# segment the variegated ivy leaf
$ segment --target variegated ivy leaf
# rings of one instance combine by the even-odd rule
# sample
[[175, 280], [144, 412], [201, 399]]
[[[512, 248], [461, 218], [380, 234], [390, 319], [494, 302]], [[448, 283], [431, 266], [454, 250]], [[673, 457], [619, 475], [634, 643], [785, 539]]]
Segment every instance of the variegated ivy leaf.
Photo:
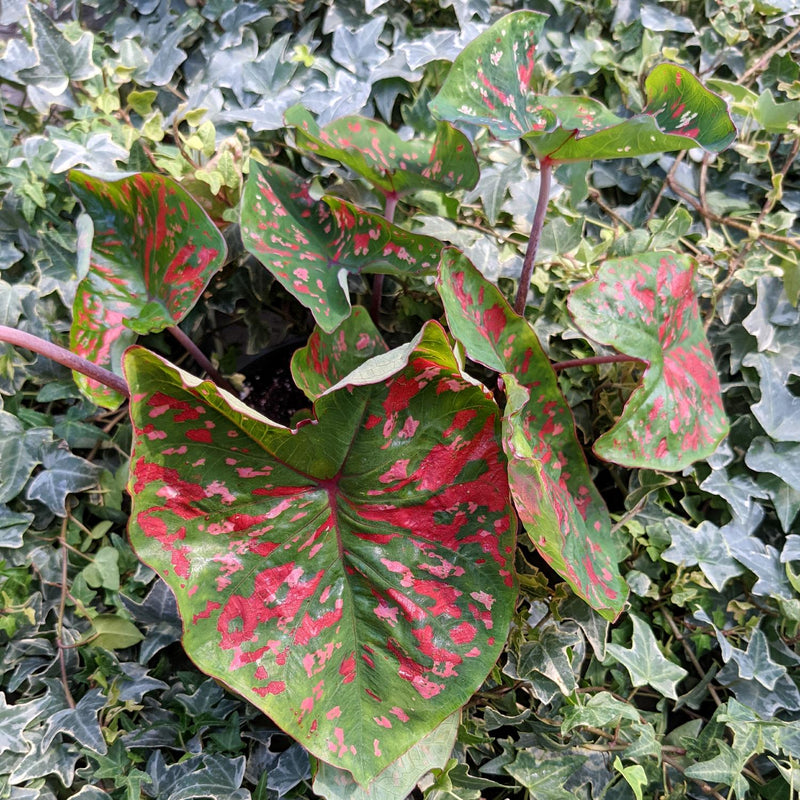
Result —
[[615, 426], [595, 441], [594, 450], [599, 457], [627, 466], [676, 471], [712, 454], [728, 431], [728, 421], [723, 409], [718, 376], [704, 330], [694, 289], [694, 261], [688, 257], [667, 252], [655, 252], [604, 262], [594, 279], [574, 289], [568, 301], [568, 306], [578, 325], [591, 339], [647, 362], [640, 387], [633, 392]]
[[316, 202], [310, 195], [308, 185], [291, 171], [278, 165], [261, 166], [253, 162], [242, 200], [241, 227], [244, 246], [260, 260], [287, 290], [312, 312], [317, 323], [324, 331], [331, 332], [351, 313], [347, 286], [348, 275], [364, 272], [378, 272], [392, 274], [421, 274], [435, 269], [443, 245], [438, 240], [406, 231], [345, 201], [330, 196]]
[[441, 90], [430, 104], [431, 113], [438, 119], [487, 126], [498, 139], [507, 140], [525, 137], [538, 157], [560, 162], [627, 157], [700, 146], [712, 152], [721, 151], [733, 141], [736, 131], [724, 100], [704, 87], [700, 81], [684, 68], [671, 64], [659, 64], [645, 80], [646, 104], [642, 112], [629, 118], [619, 117], [597, 101], [583, 97], [552, 97], [531, 92], [530, 84], [536, 68], [535, 55], [546, 17], [536, 12], [519, 11], [507, 15], [471, 42], [456, 59]]
[[420, 333], [397, 372], [379, 383], [346, 386], [321, 396], [315, 403], [316, 419], [291, 431], [268, 421], [209, 383], [196, 380], [142, 348], [129, 348], [125, 357], [135, 435], [129, 489], [133, 499], [130, 538], [140, 557], [160, 573], [176, 594], [184, 626], [183, 646], [200, 668], [254, 703], [320, 759], [349, 772], [363, 786], [464, 704], [485, 678], [502, 649], [514, 606], [514, 535], [505, 466], [498, 434], [497, 407], [482, 389], [463, 378], [441, 327], [431, 322]]
[[374, 355], [387, 352], [388, 348], [366, 310], [360, 306], [354, 306], [350, 316], [332, 333], [327, 334], [319, 328], [315, 329], [305, 346], [294, 353], [291, 363], [292, 375], [296, 384], [311, 400], [315, 399]]
[[552, 567], [573, 587], [574, 591], [607, 619], [614, 619], [623, 608], [628, 593], [615, 561], [608, 511], [592, 480], [576, 434], [574, 420], [558, 385], [557, 377], [531, 326], [512, 310], [497, 288], [487, 281], [462, 253], [449, 247], [443, 251], [437, 283], [452, 334], [462, 342], [470, 358], [504, 375], [509, 388], [508, 403], [503, 422], [503, 444], [509, 463], [509, 479], [515, 504], [531, 541]]
[[[174, 180], [160, 175], [141, 173], [109, 182], [73, 169], [70, 173], [71, 188], [95, 223], [89, 272], [77, 287], [70, 338], [70, 350], [94, 362], [119, 373], [121, 353], [141, 334], [160, 331], [181, 321], [193, 307], [215, 273], [224, 263], [226, 248], [224, 238], [194, 199]], [[113, 390], [79, 373], [74, 373], [77, 384], [95, 404], [114, 409], [123, 397]]]
[[438, 122], [434, 141], [419, 139], [406, 141], [382, 122], [358, 116], [343, 117], [320, 128], [307, 110], [298, 104], [285, 114], [286, 124], [296, 127], [296, 145], [326, 158], [334, 159], [349, 167], [385, 193], [400, 195], [422, 189], [449, 191], [458, 188], [472, 189], [479, 178], [479, 168], [469, 140], [461, 132], [444, 122]]

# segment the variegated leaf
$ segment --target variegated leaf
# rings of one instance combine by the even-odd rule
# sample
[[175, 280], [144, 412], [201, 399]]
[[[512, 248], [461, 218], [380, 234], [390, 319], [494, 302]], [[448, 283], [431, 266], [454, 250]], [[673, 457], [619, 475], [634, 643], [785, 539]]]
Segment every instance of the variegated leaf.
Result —
[[630, 397], [617, 424], [594, 443], [594, 450], [601, 458], [630, 467], [657, 468], [661, 470], [681, 470], [696, 460], [710, 456], [728, 431], [728, 421], [723, 409], [719, 381], [704, 330], [694, 289], [694, 261], [688, 257], [667, 252], [653, 253], [607, 261], [601, 266], [594, 279], [573, 290], [567, 304], [578, 325], [591, 339], [648, 362], [640, 385]]
[[125, 357], [135, 438], [131, 464], [131, 540], [141, 558], [163, 576], [176, 595], [184, 624], [184, 647], [198, 666], [258, 706], [320, 759], [349, 772], [363, 786], [468, 700], [484, 679], [502, 649], [514, 604], [514, 533], [495, 405], [485, 392], [463, 378], [441, 327], [430, 322], [419, 335], [400, 370], [385, 381], [332, 390], [315, 401], [316, 420], [291, 430], [273, 424], [207, 382], [199, 382], [142, 348], [130, 348]]
[[311, 335], [306, 345], [294, 353], [291, 363], [291, 370], [295, 383], [312, 401], [374, 355], [385, 352], [389, 349], [364, 307], [354, 306], [351, 314], [336, 330], [329, 334], [317, 327]]
[[578, 594], [608, 619], [614, 619], [622, 609], [628, 592], [614, 562], [608, 511], [592, 480], [576, 434], [573, 416], [559, 388], [557, 378], [531, 326], [512, 310], [497, 288], [488, 282], [462, 253], [449, 247], [443, 251], [437, 284], [452, 335], [462, 342], [470, 358], [498, 372], [511, 374], [520, 387], [510, 398], [504, 421], [504, 447], [510, 464], [509, 477], [513, 499], [528, 534], [541, 554]]
[[500, 140], [513, 140], [524, 136], [537, 156], [559, 162], [627, 157], [700, 146], [712, 152], [720, 151], [732, 143], [736, 132], [725, 102], [707, 89], [686, 69], [673, 64], [659, 64], [647, 78], [645, 84], [647, 103], [642, 112], [629, 118], [620, 117], [591, 98], [535, 94], [529, 87], [536, 68], [535, 55], [546, 17], [536, 12], [518, 11], [505, 16], [471, 42], [457, 57], [442, 88], [430, 105], [431, 114], [438, 119], [486, 126]]
[[262, 166], [251, 161], [251, 169], [242, 200], [241, 225], [244, 244], [301, 303], [310, 309], [318, 325], [326, 332], [332, 332], [351, 312], [346, 280], [351, 273], [374, 272], [393, 274], [420, 274], [434, 271], [443, 245], [438, 240], [409, 232], [391, 224], [379, 215], [371, 214], [337, 198], [329, 197], [317, 202], [310, 196], [308, 185], [286, 168], [275, 165]]
[[[73, 169], [70, 174], [71, 187], [93, 221], [94, 231], [89, 272], [77, 287], [70, 338], [70, 350], [93, 362], [119, 373], [121, 353], [141, 334], [160, 331], [181, 321], [193, 307], [214, 274], [224, 263], [226, 252], [225, 240], [205, 212], [181, 186], [171, 179], [160, 175], [143, 173], [108, 182]], [[79, 373], [74, 373], [78, 386], [98, 405], [114, 409], [122, 400], [122, 396], [113, 390]]]
[[307, 110], [301, 106], [295, 106], [285, 114], [286, 124], [296, 128], [296, 141], [298, 146], [326, 158], [335, 159], [353, 170], [386, 194], [402, 195], [422, 189], [449, 191], [459, 188], [472, 189], [478, 181], [479, 169], [471, 144], [464, 134], [444, 122], [438, 123], [434, 139], [430, 141], [423, 139], [404, 140], [384, 123], [358, 116], [342, 117], [320, 128]]

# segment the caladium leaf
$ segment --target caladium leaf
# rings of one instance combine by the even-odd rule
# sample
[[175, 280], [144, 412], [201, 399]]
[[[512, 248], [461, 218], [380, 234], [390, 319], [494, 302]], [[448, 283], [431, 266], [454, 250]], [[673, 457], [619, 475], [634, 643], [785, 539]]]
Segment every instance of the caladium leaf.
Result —
[[198, 381], [140, 347], [128, 349], [125, 358], [135, 436], [129, 489], [133, 499], [130, 538], [140, 557], [160, 573], [175, 593], [184, 624], [184, 647], [199, 667], [254, 703], [320, 759], [349, 772], [363, 786], [468, 700], [500, 655], [516, 597], [513, 569], [514, 532], [495, 404], [482, 389], [463, 378], [440, 325], [430, 322], [417, 337], [402, 368], [386, 381], [331, 390], [315, 402], [316, 420], [292, 430], [273, 424], [207, 382]]
[[317, 202], [310, 197], [308, 185], [292, 172], [277, 165], [262, 166], [253, 162], [242, 200], [241, 227], [244, 244], [300, 302], [311, 310], [318, 325], [326, 332], [332, 332], [351, 312], [346, 280], [349, 273], [376, 272], [395, 274], [421, 274], [435, 269], [443, 245], [438, 240], [406, 231], [345, 201], [329, 196]]
[[[73, 169], [70, 173], [71, 188], [95, 223], [89, 272], [76, 289], [69, 349], [89, 360], [119, 373], [122, 352], [140, 334], [160, 331], [181, 321], [193, 307], [213, 275], [224, 263], [226, 248], [224, 239], [205, 212], [178, 183], [161, 175], [141, 173], [108, 182]], [[114, 409], [123, 399], [119, 393], [78, 373], [74, 373], [77, 384], [95, 404]]]
[[291, 363], [291, 370], [295, 383], [312, 401], [373, 356], [387, 352], [388, 348], [364, 307], [354, 306], [351, 314], [334, 332], [327, 334], [319, 328], [315, 329], [305, 346], [294, 353]]
[[607, 619], [613, 619], [621, 612], [628, 592], [613, 557], [615, 549], [611, 540], [609, 513], [593, 482], [576, 434], [573, 416], [559, 388], [557, 377], [531, 326], [511, 309], [497, 288], [488, 282], [462, 253], [450, 247], [443, 251], [437, 283], [452, 334], [462, 342], [470, 358], [504, 375], [509, 392], [503, 431], [503, 444], [509, 463], [509, 479], [515, 504], [530, 538], [541, 554], [575, 591]]
[[456, 711], [388, 767], [365, 788], [355, 783], [350, 773], [322, 762], [316, 773], [313, 786], [314, 793], [327, 800], [381, 800], [385, 798], [403, 798], [410, 794], [420, 779], [431, 770], [444, 768], [453, 749], [461, 715]]
[[421, 189], [451, 191], [457, 188], [472, 189], [478, 181], [479, 169], [471, 144], [464, 134], [445, 122], [438, 123], [434, 139], [430, 141], [422, 139], [404, 140], [384, 123], [359, 116], [343, 117], [320, 128], [307, 110], [298, 104], [285, 113], [286, 124], [296, 128], [296, 142], [298, 146], [324, 157], [337, 160], [356, 172], [386, 194], [401, 195]]
[[728, 421], [723, 409], [719, 381], [704, 330], [694, 289], [694, 262], [688, 257], [667, 252], [655, 252], [604, 262], [594, 279], [574, 289], [568, 301], [568, 306], [578, 325], [592, 339], [647, 362], [640, 387], [631, 395], [616, 425], [595, 442], [594, 451], [601, 458], [627, 466], [676, 471], [713, 453], [728, 431]]
[[470, 43], [455, 60], [442, 88], [430, 105], [431, 114], [439, 119], [487, 126], [500, 140], [513, 140], [524, 136], [538, 157], [560, 162], [568, 161], [628, 157], [700, 146], [712, 152], [719, 152], [733, 141], [736, 131], [724, 100], [704, 87], [700, 81], [685, 69], [673, 64], [659, 64], [645, 80], [646, 104], [642, 112], [626, 119], [616, 115], [596, 100], [582, 97], [554, 97], [533, 93], [529, 87], [536, 66], [535, 53], [546, 17], [536, 12], [519, 11], [505, 16]]

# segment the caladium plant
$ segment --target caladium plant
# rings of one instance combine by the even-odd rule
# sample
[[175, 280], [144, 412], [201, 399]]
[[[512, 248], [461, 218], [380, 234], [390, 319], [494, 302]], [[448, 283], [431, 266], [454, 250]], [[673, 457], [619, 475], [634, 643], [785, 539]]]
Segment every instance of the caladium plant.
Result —
[[[131, 541], [142, 560], [158, 571], [178, 598], [187, 653], [201, 668], [260, 708], [325, 764], [320, 785], [357, 786], [356, 796], [412, 784], [436, 729], [447, 742], [460, 709], [482, 684], [503, 649], [516, 601], [515, 545], [518, 522], [542, 556], [579, 596], [610, 621], [623, 613], [628, 589], [619, 571], [609, 512], [592, 477], [556, 372], [523, 312], [554, 165], [564, 161], [628, 156], [698, 146], [714, 151], [730, 143], [734, 130], [724, 104], [680, 65], [658, 65], [646, 80], [647, 103], [641, 112], [624, 120], [590, 98], [552, 97], [532, 91], [544, 16], [520, 11], [503, 18], [471, 43], [456, 60], [430, 111], [442, 120], [433, 139], [404, 141], [383, 124], [353, 116], [319, 127], [308, 111], [296, 107], [286, 114], [297, 147], [347, 166], [386, 198], [383, 217], [331, 194], [316, 199], [310, 181], [282, 164], [251, 161], [240, 216], [243, 245], [312, 313], [318, 327], [291, 362], [294, 380], [313, 403], [313, 414], [292, 429], [274, 423], [213, 383], [196, 379], [133, 342], [137, 334], [173, 326], [187, 314], [225, 258], [224, 241], [213, 223], [181, 187], [160, 175], [138, 174], [112, 182], [73, 172], [71, 185], [95, 223], [89, 272], [78, 288], [69, 357], [4, 328], [0, 337], [58, 358], [92, 379], [78, 382], [96, 403], [112, 407], [128, 395], [135, 436], [130, 466]], [[693, 289], [693, 263], [679, 254], [660, 251], [604, 263], [594, 279], [573, 290], [568, 307], [585, 335], [634, 359], [642, 378], [616, 425], [593, 442], [596, 455], [622, 465], [677, 470], [712, 453], [728, 428]], [[484, 125], [499, 139], [524, 138], [541, 162], [542, 188], [514, 309], [460, 251], [392, 223], [395, 206], [420, 189], [452, 191], [473, 186], [479, 174], [470, 142], [450, 121]], [[390, 351], [371, 315], [351, 302], [348, 279], [369, 272], [435, 280], [448, 327], [429, 321], [411, 341]], [[469, 375], [463, 356], [496, 374], [488, 388]], [[106, 366], [127, 378], [84, 366], [77, 355]]]

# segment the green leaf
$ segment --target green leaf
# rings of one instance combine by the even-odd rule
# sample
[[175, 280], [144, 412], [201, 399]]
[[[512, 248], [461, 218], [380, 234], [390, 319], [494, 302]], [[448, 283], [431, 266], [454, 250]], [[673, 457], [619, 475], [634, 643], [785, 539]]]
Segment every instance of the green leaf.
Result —
[[30, 741], [24, 736], [24, 732], [27, 727], [32, 725], [45, 710], [45, 704], [42, 697], [28, 702], [18, 702], [8, 705], [5, 694], [0, 691], [0, 754], [7, 753], [28, 753], [30, 749]]
[[645, 467], [674, 472], [712, 454], [729, 430], [723, 407], [718, 376], [705, 334], [693, 285], [694, 262], [687, 257], [665, 252], [655, 252], [603, 262], [594, 279], [573, 290], [568, 301], [568, 307], [578, 325], [594, 340], [647, 362], [640, 387], [632, 394], [615, 426], [596, 441], [593, 449], [599, 457], [630, 467]]
[[74, 42], [69, 41], [45, 13], [32, 4], [28, 4], [28, 11], [37, 59], [36, 65], [19, 71], [19, 78], [25, 82], [32, 84], [54, 96], [60, 95], [68, 88], [70, 81], [85, 81], [101, 72], [92, 60], [93, 35], [89, 32], [85, 32]]
[[540, 800], [575, 800], [575, 791], [564, 789], [564, 784], [583, 766], [589, 755], [573, 753], [553, 756], [550, 752], [531, 749], [519, 749], [513, 762], [504, 766], [504, 770], [530, 792], [530, 797]]
[[23, 489], [35, 467], [40, 461], [39, 452], [42, 445], [46, 440], [52, 438], [52, 434], [43, 427], [26, 431], [21, 421], [11, 413], [0, 410], [0, 503], [6, 503], [18, 495]]
[[144, 636], [133, 623], [115, 614], [100, 614], [92, 619], [93, 634], [89, 637], [93, 644], [110, 650], [123, 649], [134, 645], [143, 640]]
[[438, 240], [408, 232], [391, 224], [378, 215], [368, 213], [345, 201], [332, 197], [316, 202], [310, 197], [308, 185], [292, 172], [278, 165], [262, 166], [252, 162], [242, 202], [241, 225], [245, 248], [259, 259], [288, 291], [311, 310], [317, 324], [326, 332], [331, 332], [351, 313], [347, 286], [347, 275], [364, 272], [415, 275], [433, 272], [443, 245]]
[[603, 691], [591, 696], [585, 704], [566, 709], [560, 731], [565, 734], [577, 727], [590, 726], [597, 728], [603, 728], [610, 725], [618, 725], [621, 720], [639, 721], [640, 713], [637, 708], [630, 704], [617, 699], [607, 692]]
[[443, 768], [447, 762], [453, 747], [458, 729], [460, 713], [455, 712], [390, 765], [365, 787], [358, 786], [350, 773], [325, 763], [320, 763], [312, 787], [316, 794], [328, 800], [382, 800], [386, 798], [402, 798], [411, 793], [420, 778], [433, 769]]
[[184, 647], [200, 668], [253, 702], [320, 759], [350, 772], [362, 787], [470, 699], [498, 657], [509, 626], [515, 594], [513, 567], [514, 532], [494, 401], [462, 376], [440, 326], [430, 322], [408, 349], [403, 368], [382, 382], [349, 385], [321, 396], [315, 403], [315, 420], [292, 431], [273, 424], [206, 382], [199, 382], [140, 348], [130, 348], [125, 357], [135, 435], [129, 490], [133, 499], [130, 539], [141, 558], [163, 576], [176, 595], [184, 623]]
[[116, 590], [120, 589], [119, 554], [115, 547], [107, 546], [99, 549], [92, 557], [92, 562], [83, 569], [82, 574], [87, 583], [90, 587], [97, 588], [101, 587]]
[[366, 310], [359, 306], [354, 306], [350, 316], [333, 332], [327, 333], [319, 327], [315, 328], [306, 345], [295, 352], [291, 362], [292, 375], [297, 386], [312, 400], [318, 397], [366, 361], [378, 354], [387, 352], [388, 348]]
[[41, 459], [43, 470], [36, 475], [27, 488], [26, 497], [31, 500], [38, 500], [57, 516], [62, 517], [66, 515], [66, 499], [68, 495], [94, 488], [97, 484], [100, 467], [55, 445], [51, 445], [45, 449]]
[[34, 515], [30, 513], [19, 513], [11, 511], [5, 504], [0, 503], [0, 548], [18, 548], [23, 546], [23, 535], [28, 530], [34, 519]]
[[342, 117], [320, 128], [306, 109], [298, 104], [285, 113], [286, 124], [296, 129], [295, 137], [298, 146], [325, 158], [334, 159], [350, 168], [387, 194], [403, 195], [418, 190], [429, 189], [446, 192], [459, 188], [469, 189], [475, 186], [479, 176], [479, 169], [471, 144], [464, 134], [443, 121], [437, 124], [435, 138], [431, 141], [420, 139], [404, 140], [382, 122], [356, 116]]
[[107, 752], [107, 748], [98, 719], [98, 712], [105, 707], [107, 702], [101, 690], [96, 688], [89, 691], [80, 699], [74, 708], [69, 708], [56, 712], [48, 719], [42, 743], [42, 748], [47, 748], [58, 733], [63, 733], [71, 737], [84, 746], [96, 753], [103, 754]]
[[670, 661], [661, 653], [652, 630], [646, 622], [635, 615], [631, 614], [633, 629], [632, 645], [630, 649], [625, 649], [620, 645], [612, 643], [607, 644], [607, 658], [604, 663], [608, 664], [611, 657], [625, 667], [629, 673], [634, 687], [649, 685], [661, 694], [677, 700], [676, 685], [688, 674], [686, 670]]
[[617, 755], [613, 765], [615, 770], [620, 773], [631, 788], [637, 800], [643, 800], [643, 796], [642, 789], [648, 785], [648, 780], [644, 768], [639, 764], [624, 766], [620, 758]]
[[458, 55], [442, 88], [429, 106], [434, 118], [486, 126], [500, 140], [513, 140], [524, 136], [537, 156], [558, 162], [629, 157], [699, 146], [716, 153], [732, 143], [736, 130], [724, 101], [708, 90], [688, 70], [673, 64], [659, 64], [645, 81], [647, 103], [642, 113], [627, 119], [617, 116], [596, 100], [584, 97], [537, 95], [529, 87], [536, 68], [535, 54], [546, 18], [537, 12], [519, 11], [505, 16], [477, 37]]
[[[118, 372], [122, 351], [135, 341], [137, 334], [156, 332], [178, 324], [192, 309], [213, 275], [224, 263], [226, 252], [224, 238], [194, 199], [176, 182], [160, 175], [141, 173], [113, 181], [107, 181], [73, 170], [69, 175], [73, 190], [94, 222], [94, 236], [89, 274], [78, 285], [73, 308], [73, 319], [70, 335], [70, 350], [94, 362]], [[122, 399], [118, 393], [79, 373], [74, 373], [77, 384], [96, 404], [109, 408], [117, 407]]]
[[684, 770], [687, 777], [698, 779], [714, 784], [724, 784], [731, 787], [735, 796], [741, 800], [747, 796], [749, 787], [748, 782], [741, 773], [749, 760], [751, 753], [745, 754], [736, 751], [723, 741], [718, 739], [717, 744], [719, 752], [714, 758], [703, 762], [692, 764]]
[[532, 542], [552, 568], [568, 581], [574, 590], [602, 615], [613, 620], [622, 610], [627, 594], [626, 584], [619, 574], [610, 533], [610, 519], [603, 500], [594, 485], [575, 431], [574, 419], [560, 391], [557, 378], [530, 324], [513, 312], [497, 288], [487, 282], [463, 254], [450, 248], [443, 251], [437, 283], [452, 334], [463, 343], [470, 358], [504, 375], [508, 399], [503, 422], [503, 444], [509, 463], [509, 479], [515, 504]]

